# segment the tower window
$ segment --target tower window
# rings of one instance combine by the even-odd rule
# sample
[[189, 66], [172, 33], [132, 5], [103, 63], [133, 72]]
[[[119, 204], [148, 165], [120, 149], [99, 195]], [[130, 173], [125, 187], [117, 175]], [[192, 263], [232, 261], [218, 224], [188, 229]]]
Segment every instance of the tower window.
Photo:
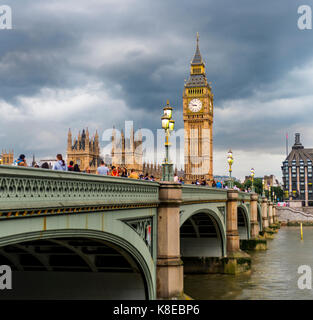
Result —
[[201, 68], [193, 68], [193, 73], [199, 74], [200, 72], [201, 74]]

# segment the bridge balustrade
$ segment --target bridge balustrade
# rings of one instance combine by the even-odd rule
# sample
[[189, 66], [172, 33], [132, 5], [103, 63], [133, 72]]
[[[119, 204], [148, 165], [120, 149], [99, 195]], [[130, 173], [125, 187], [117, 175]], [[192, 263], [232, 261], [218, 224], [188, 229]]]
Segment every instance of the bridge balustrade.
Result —
[[92, 212], [98, 208], [101, 210], [121, 208], [144, 207], [150, 206], [155, 208], [159, 202], [159, 184], [155, 182], [150, 182], [117, 177], [103, 176], [81, 173], [53, 171], [52, 170], [7, 166], [0, 166], [0, 216], [22, 216], [33, 214], [35, 209], [46, 213], [74, 212], [92, 208]]

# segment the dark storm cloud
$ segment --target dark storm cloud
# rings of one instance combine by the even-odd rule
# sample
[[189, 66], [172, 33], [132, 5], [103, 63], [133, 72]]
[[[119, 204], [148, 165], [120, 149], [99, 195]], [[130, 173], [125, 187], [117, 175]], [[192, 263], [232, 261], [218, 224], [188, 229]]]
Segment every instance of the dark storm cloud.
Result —
[[[53, 143], [53, 150], [45, 143], [40, 151], [43, 155], [52, 154], [65, 147], [65, 137], [68, 127], [84, 126], [85, 124], [102, 129], [113, 123], [121, 124], [121, 119], [134, 120], [135, 126], [155, 129], [160, 126], [160, 106], [168, 99], [176, 106], [177, 127], [183, 126], [181, 113], [183, 83], [189, 72], [189, 64], [194, 53], [196, 32], [200, 32], [200, 49], [206, 64], [208, 81], [212, 81], [215, 98], [214, 149], [220, 151], [231, 146], [244, 150], [259, 149], [265, 152], [273, 152], [281, 142], [282, 136], [286, 130], [295, 130], [303, 125], [307, 127], [306, 118], [292, 113], [284, 115], [284, 108], [292, 108], [302, 102], [309, 108], [310, 103], [301, 99], [310, 94], [311, 83], [304, 84], [290, 72], [296, 69], [305, 69], [311, 60], [313, 32], [300, 32], [297, 27], [297, 8], [302, 2], [294, 0], [259, 1], [255, 0], [207, 0], [187, 1], [183, 0], [163, 1], [132, 0], [82, 1], [24, 1], [12, 0], [10, 4], [13, 11], [13, 30], [0, 32], [0, 98], [13, 108], [1, 108], [11, 114], [2, 122], [0, 134], [9, 132], [13, 122], [20, 121], [22, 128], [29, 133], [28, 140], [12, 132], [0, 141], [3, 146], [28, 145], [31, 137], [42, 135], [40, 129], [45, 128], [46, 139], [54, 139], [52, 134], [57, 127], [58, 137]], [[48, 114], [32, 121], [27, 117], [21, 120], [14, 120], [17, 115], [30, 113], [21, 97], [36, 97], [38, 104], [46, 100], [42, 89], [49, 88], [58, 92], [47, 100], [56, 105], [64, 95], [76, 94], [91, 84], [99, 83], [98, 96], [105, 91], [105, 96], [89, 104], [87, 99], [86, 108], [76, 109], [76, 99], [69, 100], [69, 108], [73, 108], [72, 116], [54, 120], [50, 113], [50, 104], [46, 111], [39, 107], [38, 113]], [[121, 105], [120, 113], [111, 115], [108, 109]], [[241, 110], [233, 117], [228, 115], [239, 105]], [[294, 99], [298, 101], [285, 103], [285, 99]], [[307, 0], [306, 4], [313, 6], [313, 0]], [[303, 78], [309, 80], [311, 73]], [[294, 78], [298, 83], [291, 83]], [[279, 106], [279, 113], [274, 110]]]

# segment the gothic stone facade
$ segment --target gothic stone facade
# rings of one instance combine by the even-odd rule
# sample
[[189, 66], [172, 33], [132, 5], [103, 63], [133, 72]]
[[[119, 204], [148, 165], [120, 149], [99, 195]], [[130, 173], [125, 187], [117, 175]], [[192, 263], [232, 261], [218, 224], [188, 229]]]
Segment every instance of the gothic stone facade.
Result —
[[142, 137], [141, 130], [137, 131], [136, 138], [132, 127], [129, 138], [125, 137], [123, 130], [122, 130], [120, 135], [117, 135], [115, 128], [113, 128], [112, 139], [112, 165], [122, 168], [127, 168], [128, 172], [129, 171], [134, 168], [138, 173], [142, 173], [143, 169], [143, 160], [142, 141]]
[[0, 164], [6, 165], [10, 165], [13, 164], [14, 160], [14, 154], [13, 150], [9, 150], [8, 153], [6, 150], [2, 150], [0, 160]]
[[100, 154], [99, 137], [97, 132], [93, 137], [89, 138], [89, 133], [88, 129], [82, 131], [82, 135], [79, 131], [78, 137], [72, 140], [72, 134], [70, 129], [68, 133], [67, 152], [67, 164], [69, 165], [70, 161], [73, 161], [74, 163], [79, 165], [81, 171], [86, 171], [89, 169], [91, 173], [96, 173], [96, 170], [100, 163]]

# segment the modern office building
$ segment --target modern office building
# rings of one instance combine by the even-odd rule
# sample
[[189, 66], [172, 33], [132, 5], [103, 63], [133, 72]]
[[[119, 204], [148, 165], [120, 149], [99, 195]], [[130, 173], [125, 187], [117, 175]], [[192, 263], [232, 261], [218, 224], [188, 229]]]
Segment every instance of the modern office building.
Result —
[[296, 132], [295, 137], [295, 143], [293, 146], [291, 151], [284, 162], [282, 167], [284, 189], [286, 197], [290, 200], [297, 200], [304, 206], [313, 206], [312, 166], [313, 160], [313, 149], [307, 149], [301, 144], [300, 139], [300, 134]]

